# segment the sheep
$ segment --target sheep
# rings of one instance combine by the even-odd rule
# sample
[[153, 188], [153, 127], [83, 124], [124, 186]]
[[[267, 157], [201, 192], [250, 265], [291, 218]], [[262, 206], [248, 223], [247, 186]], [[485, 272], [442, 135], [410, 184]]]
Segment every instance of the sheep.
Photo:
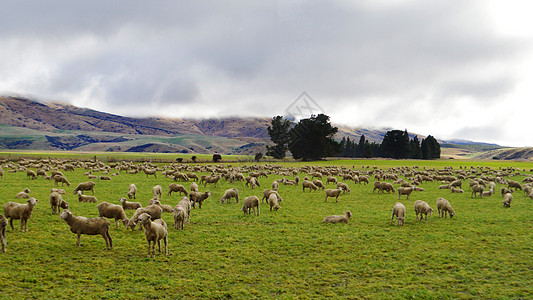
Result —
[[156, 200], [155, 199], [154, 204], [160, 206], [162, 208], [163, 212], [165, 212], [172, 213], [173, 211], [173, 207], [169, 205], [163, 204], [159, 201], [161, 200]]
[[112, 178], [108, 176], [99, 176], [100, 180], [104, 180], [108, 181], [112, 180]]
[[[375, 182], [374, 185], [375, 183], [374, 191], [377, 187], [378, 190], [378, 193], [382, 192], [387, 191], [387, 193], [395, 193], [396, 191], [391, 183], [385, 182]], [[376, 183], [380, 183], [377, 185], [376, 187]]]
[[174, 219], [175, 223], [174, 225], [175, 229], [179, 229], [183, 230], [185, 221], [187, 219], [187, 215], [186, 210], [184, 207], [177, 205], [176, 205], [173, 210]]
[[[209, 182], [210, 184], [213, 183], [215, 188], [218, 182], [221, 177], [222, 176], [218, 175], [216, 176], [207, 176], [204, 181], [204, 188]], [[260, 186], [258, 183], [257, 181], [257, 185]]]
[[348, 184], [342, 182], [338, 182], [337, 185], [338, 188], [342, 188], [344, 194], [345, 192], [350, 193], [351, 191], [348, 185]]
[[158, 199], [160, 199], [162, 195], [162, 189], [161, 185], [155, 185], [152, 190], [153, 192], [153, 196], [156, 197], [156, 195]]
[[337, 184], [337, 178], [333, 176], [329, 176], [328, 175], [326, 184], [329, 184], [330, 182], [334, 184]]
[[194, 181], [198, 181], [199, 179], [198, 175], [194, 173], [187, 173], [186, 175], [189, 179], [193, 179]]
[[406, 208], [402, 203], [398, 202], [396, 202], [393, 208], [393, 210], [391, 219], [391, 223], [392, 225], [395, 216], [396, 216], [398, 223], [399, 226], [403, 226], [404, 224], [405, 218]]
[[177, 205], [178, 206], [180, 206], [184, 208], [186, 213], [186, 221], [188, 224], [191, 212], [191, 203], [188, 197], [184, 196], [185, 197], [182, 197], [180, 201]]
[[165, 248], [165, 255], [168, 255], [168, 235], [167, 226], [164, 220], [159, 219], [152, 221], [151, 215], [144, 213], [138, 216], [138, 220], [142, 225], [145, 229], [145, 236], [148, 243], [148, 251], [149, 255], [155, 257], [155, 246], [157, 242], [158, 247], [158, 251], [161, 252], [161, 245], [160, 241], [163, 240]]
[[1, 249], [2, 253], [5, 253], [6, 251], [6, 229], [8, 221], [7, 220], [5, 216], [1, 215], [0, 216], [0, 237]]
[[449, 185], [450, 187], [461, 188], [462, 188], [462, 181], [458, 179], [459, 180], [456, 180], [452, 181]]
[[65, 176], [61, 175], [53, 175], [52, 178], [54, 180], [56, 187], [60, 181], [63, 187], [64, 183], [65, 184], [69, 187], [71, 184], [67, 179]]
[[29, 169], [25, 172], [27, 172], [27, 178], [32, 179], [30, 180], [35, 180], [37, 177], [37, 173], [34, 171]]
[[78, 185], [73, 191], [74, 194], [78, 194], [78, 190], [79, 191], [83, 193], [85, 191], [92, 191], [93, 196], [95, 193], [94, 189], [95, 185], [95, 182], [91, 181], [87, 181], [89, 182], [83, 182], [78, 184]]
[[83, 195], [82, 191], [79, 191], [77, 192], [78, 196], [78, 201], [81, 202], [86, 202], [95, 203], [97, 202], [97, 198], [93, 196]]
[[280, 202], [283, 201], [283, 200], [278, 192], [275, 190], [264, 189], [263, 192], [263, 198], [261, 199], [261, 203], [262, 203], [264, 199], [266, 201], [270, 195], [270, 194], [274, 193], [278, 198], [279, 203]]
[[314, 179], [313, 182], [314, 185], [318, 188], [325, 189], [324, 185], [322, 181], [318, 179]]
[[338, 198], [340, 195], [342, 191], [342, 188], [338, 187], [340, 188], [334, 189], [326, 189], [325, 192], [326, 193], [325, 202], [327, 202], [327, 198], [330, 197], [334, 197], [336, 198], [336, 202], [338, 202]]
[[[434, 211], [433, 210], [426, 201], [418, 200], [416, 201], [415, 201], [414, 205], [417, 221], [418, 221], [422, 220], [423, 216], [422, 216], [424, 213], [425, 217], [427, 223], [427, 219], [428, 213], [430, 217], [432, 215], [430, 214]], [[420, 214], [420, 220], [418, 216], [418, 215]]]
[[437, 200], [436, 204], [438, 212], [440, 217], [447, 217], [448, 213], [450, 216], [450, 218], [454, 218], [452, 217], [456, 214], [455, 213], [448, 200], [445, 199], [441, 197], [440, 196]]
[[305, 192], [305, 189], [308, 188], [310, 192], [313, 190], [317, 190], [317, 186], [312, 182], [307, 180], [304, 180], [302, 183], [303, 192]]
[[199, 191], [199, 187], [197, 183], [196, 182], [192, 182], [190, 188], [191, 192], [197, 192]]
[[[248, 196], [250, 197], [246, 197], [243, 201], [243, 206], [241, 210], [243, 211], [245, 215], [250, 215], [252, 208], [254, 212], [254, 215], [259, 215], [260, 211], [259, 204], [259, 198], [256, 196]], [[256, 214], [256, 209], [254, 208], [257, 208], [257, 212]]]
[[203, 193], [197, 192], [192, 192], [189, 194], [189, 198], [192, 203], [192, 207], [195, 208], [197, 202], [199, 205], [200, 210], [204, 200], [211, 196], [211, 192], [209, 191], [207, 191]]
[[102, 202], [97, 205], [97, 208], [99, 213], [99, 217], [103, 217], [116, 219], [115, 220], [116, 227], [118, 230], [119, 226], [119, 220], [122, 220], [123, 225], [127, 228], [129, 221], [126, 215], [122, 206], [106, 202]]
[[67, 202], [63, 200], [62, 195], [57, 192], [52, 192], [49, 197], [49, 201], [51, 206], [52, 212], [52, 214], [59, 214], [59, 208], [68, 209], [69, 207]]
[[522, 187], [520, 183], [516, 181], [512, 180], [508, 180], [507, 184], [509, 189], [513, 188], [522, 190]]
[[511, 192], [507, 192], [504, 196], [504, 198], [502, 202], [504, 207], [508, 207], [508, 209], [511, 205], [512, 199], [513, 201], [513, 196]]
[[408, 200], [410, 195], [414, 190], [414, 187], [399, 187], [398, 190], [398, 199], [400, 199], [401, 195], [406, 195]]
[[124, 210], [135, 210], [139, 208], [142, 208], [142, 204], [138, 202], [130, 202], [125, 198], [123, 197], [119, 200]]
[[[134, 214], [130, 219], [128, 224], [128, 228], [134, 229], [137, 223], [137, 220], [139, 216], [143, 213], [147, 213], [151, 216], [153, 220], [160, 219], [162, 215], [162, 209], [160, 206], [152, 204], [146, 207], [142, 207], [137, 209]], [[139, 230], [143, 229], [141, 227]]]
[[66, 191], [63, 189], [51, 188], [50, 190], [51, 194], [52, 192], [56, 192], [63, 195], [64, 194], [66, 194]]
[[461, 189], [453, 187], [450, 188], [450, 189], [452, 193], [465, 193], [465, 191]]
[[272, 184], [272, 190], [277, 190], [279, 189], [279, 185], [278, 181], [274, 181]]
[[331, 224], [340, 223], [345, 223], [347, 224], [352, 215], [353, 214], [349, 211], [346, 211], [344, 215], [331, 215], [324, 218], [322, 222], [325, 223], [333, 223]]
[[221, 203], [223, 204], [226, 200], [229, 205], [231, 201], [231, 198], [235, 198], [237, 204], [239, 201], [239, 192], [237, 188], [233, 188], [226, 190], [224, 194], [221, 199]]
[[452, 187], [448, 184], [444, 185], [441, 185], [437, 188], [440, 189], [449, 189]]
[[80, 240], [81, 234], [94, 235], [100, 234], [104, 239], [108, 250], [112, 249], [112, 239], [109, 234], [110, 223], [107, 219], [99, 217], [97, 218], [88, 218], [80, 216], [74, 216], [69, 210], [65, 210], [61, 213], [60, 218], [66, 222], [70, 227], [71, 232], [77, 234], [77, 241], [76, 246], [80, 247]]
[[19, 199], [28, 199], [30, 198], [29, 193], [32, 192], [28, 189], [30, 188], [25, 188], [24, 190], [18, 193], [17, 193], [15, 197]]
[[186, 197], [188, 194], [188, 192], [183, 185], [180, 185], [175, 183], [171, 183], [169, 186], [169, 191], [167, 195], [170, 196], [171, 196], [172, 192], [179, 192], [181, 196], [182, 192]]
[[127, 194], [128, 197], [131, 201], [132, 197], [134, 199], [136, 199], [136, 195], [137, 189], [136, 185], [133, 183], [132, 182], [129, 186], [129, 190]]
[[278, 199], [277, 195], [273, 193], [271, 193], [268, 198], [268, 202], [270, 207], [270, 211], [274, 210], [275, 211], [279, 210], [281, 207], [279, 206]]
[[149, 175], [154, 175], [155, 178], [157, 178], [157, 170], [155, 169], [143, 169], [143, 172], [147, 175], [147, 179]]
[[472, 198], [477, 194], [481, 197], [483, 197], [483, 193], [484, 189], [483, 186], [478, 184], [471, 187], [472, 189], [471, 198]]
[[189, 177], [185, 174], [180, 172], [177, 172], [173, 174], [173, 177], [174, 181], [183, 181], [185, 182], [190, 181]]
[[14, 230], [13, 223], [13, 219], [21, 219], [21, 229], [24, 233], [28, 231], [27, 226], [27, 221], [31, 216], [34, 208], [38, 201], [38, 200], [32, 197], [27, 200], [27, 204], [23, 204], [12, 202], [8, 202], [3, 205], [4, 216], [9, 219], [9, 223], [13, 231]]
[[492, 191], [490, 190], [486, 191], [483, 191], [482, 194], [483, 197], [490, 197], [492, 195]]

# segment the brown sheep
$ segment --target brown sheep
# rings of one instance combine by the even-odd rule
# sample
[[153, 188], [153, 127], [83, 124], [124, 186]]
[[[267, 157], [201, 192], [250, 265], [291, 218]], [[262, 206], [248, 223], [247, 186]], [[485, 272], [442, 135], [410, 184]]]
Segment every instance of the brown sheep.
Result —
[[9, 223], [13, 231], [14, 230], [13, 223], [13, 219], [21, 219], [21, 230], [28, 232], [27, 225], [27, 221], [31, 216], [34, 208], [38, 201], [38, 200], [32, 197], [27, 200], [27, 204], [23, 204], [12, 202], [5, 203], [3, 207], [5, 217], [9, 219]]
[[351, 218], [352, 214], [350, 211], [346, 211], [344, 215], [333, 215], [325, 217], [322, 222], [325, 223], [333, 223], [331, 224], [340, 223], [348, 223], [349, 219]]
[[112, 240], [109, 234], [110, 223], [107, 219], [98, 217], [99, 218], [88, 218], [80, 216], [75, 216], [68, 210], [64, 210], [61, 215], [61, 219], [65, 221], [70, 227], [71, 232], [77, 234], [77, 241], [76, 245], [79, 247], [81, 234], [94, 235], [100, 234], [104, 239], [108, 250], [112, 249]]

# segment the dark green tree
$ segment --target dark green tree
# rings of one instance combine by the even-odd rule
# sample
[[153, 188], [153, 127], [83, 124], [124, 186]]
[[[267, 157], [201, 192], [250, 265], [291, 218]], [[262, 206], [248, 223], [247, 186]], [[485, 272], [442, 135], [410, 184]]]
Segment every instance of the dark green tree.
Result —
[[420, 159], [422, 158], [422, 154], [421, 149], [420, 142], [416, 134], [410, 142], [410, 149], [411, 155], [410, 153], [410, 158], [416, 159]]
[[440, 149], [440, 145], [436, 139], [430, 135], [429, 135], [424, 139], [422, 141], [421, 146], [421, 150], [422, 158], [425, 159], [436, 159], [440, 158], [441, 151]]
[[263, 156], [264, 155], [260, 152], [256, 153], [254, 158], [257, 163]]
[[364, 145], [363, 144], [364, 149], [362, 153], [362, 157], [365, 158], [369, 158], [373, 157], [373, 152], [371, 144], [367, 141], [366, 141]]
[[410, 157], [410, 151], [409, 136], [407, 130], [403, 131], [399, 130], [393, 130], [386, 133], [382, 142], [382, 149], [386, 157], [391, 157], [397, 159], [402, 159]]
[[295, 159], [312, 160], [321, 159], [325, 157], [337, 154], [341, 150], [338, 143], [333, 138], [339, 129], [332, 126], [327, 115], [323, 114], [319, 114], [319, 115], [300, 120], [297, 125], [289, 131], [290, 135], [289, 149]]
[[283, 159], [286, 155], [288, 148], [288, 144], [290, 136], [289, 134], [289, 130], [291, 123], [289, 120], [283, 119], [283, 116], [277, 116], [272, 118], [271, 125], [267, 129], [269, 135], [271, 139], [274, 144], [273, 146], [267, 146], [266, 156], [267, 155], [277, 159]]
[[359, 143], [357, 144], [355, 153], [355, 157], [364, 157], [364, 154], [366, 146], [366, 138], [364, 134], [360, 136]]

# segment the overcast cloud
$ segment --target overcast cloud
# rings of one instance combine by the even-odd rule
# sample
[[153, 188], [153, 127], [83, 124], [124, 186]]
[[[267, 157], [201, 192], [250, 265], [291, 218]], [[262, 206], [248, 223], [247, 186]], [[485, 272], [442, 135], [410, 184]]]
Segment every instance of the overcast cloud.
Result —
[[533, 10], [528, 1], [373, 0], [363, 1], [136, 1], [3, 1], [0, 15], [0, 94], [33, 97], [44, 101], [57, 100], [121, 115], [196, 118], [232, 116], [262, 116], [287, 115], [286, 108], [305, 91], [335, 123], [354, 126], [395, 128], [443, 139], [461, 138], [512, 146], [533, 146], [533, 137], [527, 125], [533, 108], [533, 19], [526, 15]]

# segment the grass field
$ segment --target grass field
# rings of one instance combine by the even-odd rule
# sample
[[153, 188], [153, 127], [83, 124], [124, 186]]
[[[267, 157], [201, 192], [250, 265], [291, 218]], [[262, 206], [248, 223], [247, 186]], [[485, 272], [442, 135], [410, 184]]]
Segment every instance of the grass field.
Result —
[[[467, 182], [462, 185], [467, 194], [453, 194], [448, 190], [438, 190], [439, 182], [421, 184], [426, 191], [413, 193], [410, 200], [400, 199], [408, 209], [404, 227], [390, 224], [391, 211], [399, 195], [372, 193], [373, 185], [358, 185], [349, 181], [351, 193], [340, 196], [338, 203], [330, 199], [324, 203], [324, 191], [302, 193], [301, 186], [280, 186], [280, 193], [284, 199], [278, 212], [270, 212], [267, 204], [261, 204], [260, 216], [245, 216], [240, 209], [242, 203], [220, 204], [220, 197], [227, 188], [238, 187], [241, 198], [251, 195], [261, 196], [262, 188], [269, 188], [273, 180], [283, 177], [274, 175], [260, 179], [261, 187], [253, 190], [240, 183], [231, 184], [221, 180], [218, 186], [199, 187], [201, 191], [210, 190], [213, 194], [200, 209], [192, 210], [191, 224], [186, 224], [184, 232], [173, 229], [173, 214], [164, 214], [164, 219], [169, 225], [169, 257], [157, 253], [155, 259], [149, 257], [143, 232], [111, 227], [114, 249], [107, 251], [101, 236], [81, 236], [81, 247], [76, 247], [76, 237], [58, 215], [52, 215], [47, 199], [54, 181], [27, 179], [25, 172], [9, 173], [5, 167], [6, 174], [0, 181], [0, 203], [25, 201], [13, 197], [26, 186], [39, 201], [28, 224], [29, 232], [20, 232], [20, 222], [15, 220], [15, 230], [7, 229], [7, 253], [0, 255], [0, 298], [84, 298], [88, 299], [227, 298], [245, 299], [260, 298], [351, 298], [393, 299], [404, 298], [441, 299], [527, 299], [533, 296], [533, 201], [519, 191], [515, 192], [511, 208], [504, 209], [500, 194], [471, 200]], [[133, 175], [123, 173], [109, 181], [96, 181], [96, 195], [99, 201], [116, 202], [125, 195], [131, 182], [138, 186], [138, 201], [147, 206], [154, 184], [163, 185], [162, 203], [176, 205], [180, 198], [178, 194], [167, 197], [168, 186], [173, 180], [161, 176], [148, 178], [142, 173]], [[511, 166], [520, 168], [521, 175], [512, 178], [520, 181], [531, 171], [533, 164], [512, 162], [352, 160], [304, 163], [308, 165], [333, 165], [359, 168], [369, 166], [385, 169], [400, 166], [416, 166], [430, 168], [488, 166], [494, 169]], [[448, 199], [456, 211], [454, 219], [441, 219], [436, 212], [426, 221], [416, 222], [413, 206], [414, 200], [425, 200], [436, 210], [435, 203], [439, 196]], [[77, 183], [88, 180], [83, 169], [64, 173], [72, 184], [64, 197], [69, 203], [73, 214], [96, 218], [97, 212], [95, 203], [79, 203], [72, 191]], [[322, 219], [327, 215], [342, 214], [349, 209], [354, 215], [348, 224], [322, 224]], [[301, 167], [303, 163], [282, 163], [287, 167]]]

